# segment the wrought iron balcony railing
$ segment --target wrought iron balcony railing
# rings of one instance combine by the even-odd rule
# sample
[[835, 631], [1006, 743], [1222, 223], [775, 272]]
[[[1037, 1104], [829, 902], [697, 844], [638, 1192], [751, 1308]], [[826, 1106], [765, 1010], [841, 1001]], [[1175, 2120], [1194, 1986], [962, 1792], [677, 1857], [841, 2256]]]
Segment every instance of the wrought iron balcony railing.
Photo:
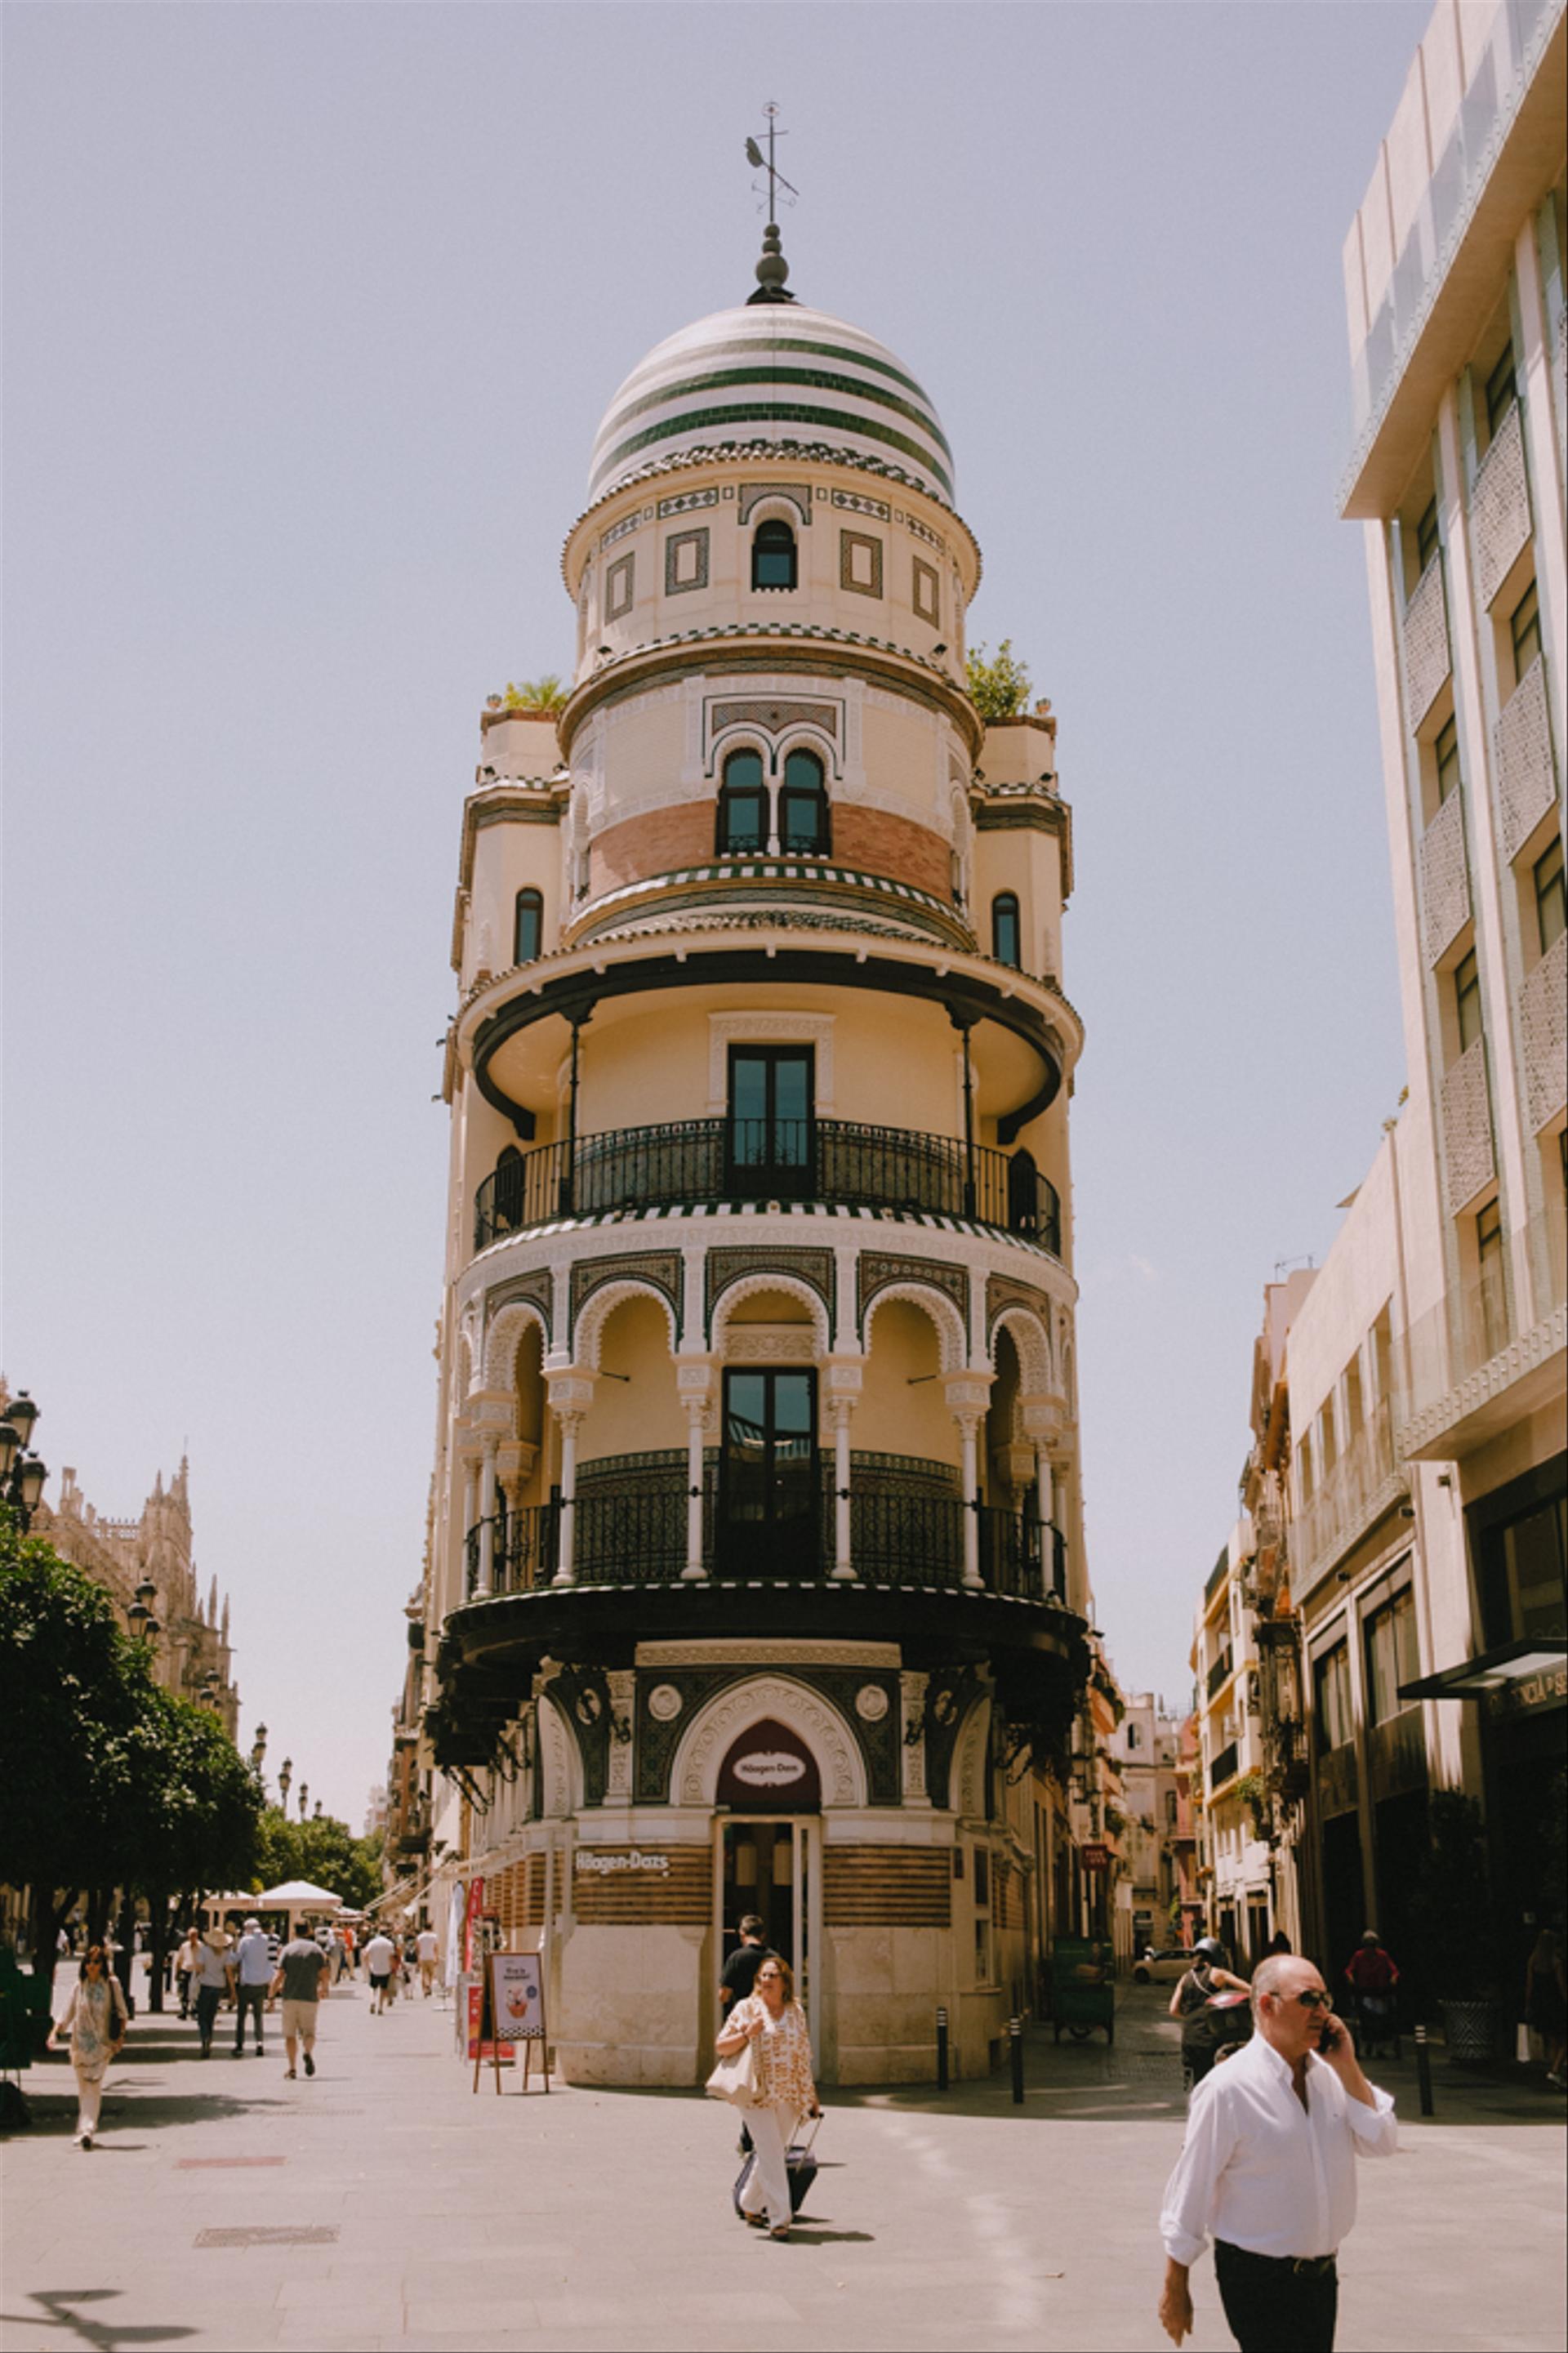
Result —
[[[966, 1505], [960, 1497], [852, 1488], [850, 1493], [850, 1563], [855, 1577], [867, 1584], [955, 1590], [964, 1583], [964, 1513], [977, 1512], [979, 1572], [985, 1590], [1013, 1599], [1067, 1601], [1067, 1550], [1062, 1532], [1001, 1506]], [[688, 1491], [682, 1475], [646, 1474], [633, 1490], [580, 1494], [574, 1506], [573, 1582], [584, 1586], [638, 1587], [679, 1582], [687, 1566]], [[767, 1573], [774, 1581], [797, 1585], [822, 1582], [833, 1567], [834, 1499], [825, 1467], [817, 1505], [792, 1527], [787, 1540], [764, 1552], [751, 1522], [728, 1522], [713, 1472], [705, 1479], [702, 1567], [716, 1578]], [[554, 1503], [497, 1514], [491, 1525], [490, 1593], [500, 1595], [535, 1590], [557, 1582], [562, 1506]], [[466, 1599], [479, 1599], [483, 1523], [468, 1531]]]
[[1058, 1257], [1061, 1244], [1059, 1196], [1026, 1151], [1010, 1154], [955, 1139], [883, 1126], [835, 1120], [741, 1120], [715, 1117], [599, 1133], [546, 1145], [506, 1160], [477, 1187], [474, 1248], [562, 1217], [715, 1201], [809, 1200], [931, 1212], [986, 1224], [1035, 1240]]
[[1238, 1765], [1238, 1745], [1233, 1741], [1212, 1758], [1208, 1770], [1208, 1786], [1212, 1793], [1235, 1777]]

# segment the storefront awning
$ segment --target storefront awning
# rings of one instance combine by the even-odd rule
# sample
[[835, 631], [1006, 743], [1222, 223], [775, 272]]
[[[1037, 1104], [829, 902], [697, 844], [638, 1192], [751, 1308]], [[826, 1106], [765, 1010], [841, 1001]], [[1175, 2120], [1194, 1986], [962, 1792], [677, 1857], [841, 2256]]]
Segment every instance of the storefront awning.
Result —
[[1568, 1641], [1560, 1637], [1536, 1637], [1514, 1641], [1472, 1659], [1398, 1687], [1401, 1700], [1444, 1699], [1479, 1699], [1535, 1677], [1560, 1669], [1568, 1654]]

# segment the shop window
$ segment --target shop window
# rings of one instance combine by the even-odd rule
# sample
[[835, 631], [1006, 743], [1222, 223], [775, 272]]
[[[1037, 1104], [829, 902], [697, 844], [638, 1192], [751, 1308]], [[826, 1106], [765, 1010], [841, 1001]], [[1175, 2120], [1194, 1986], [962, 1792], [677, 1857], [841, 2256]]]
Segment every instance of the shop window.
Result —
[[1493, 439], [1517, 398], [1513, 349], [1510, 342], [1505, 345], [1498, 361], [1487, 378], [1485, 392], [1489, 440]]
[[1461, 776], [1456, 718], [1451, 714], [1437, 733], [1434, 746], [1437, 801], [1440, 807], [1459, 786]]
[[780, 800], [779, 823], [780, 845], [784, 852], [800, 855], [826, 855], [829, 847], [828, 805], [822, 762], [807, 751], [795, 750], [787, 755]]
[[781, 519], [768, 519], [759, 523], [753, 534], [752, 556], [752, 588], [772, 590], [794, 590], [797, 585], [797, 558], [795, 536], [790, 523]]
[[1020, 922], [1018, 900], [1015, 893], [1008, 892], [997, 894], [992, 901], [993, 955], [996, 961], [1014, 968], [1021, 967]]
[[1364, 1630], [1368, 1723], [1382, 1723], [1412, 1703], [1400, 1701], [1399, 1685], [1415, 1680], [1419, 1672], [1414, 1595], [1408, 1588], [1369, 1617]]
[[1462, 1054], [1480, 1036], [1482, 1029], [1482, 1001], [1476, 953], [1471, 949], [1455, 968], [1453, 977], [1454, 1001], [1459, 1050]]
[[767, 839], [767, 798], [761, 754], [752, 750], [743, 750], [732, 753], [725, 763], [718, 812], [717, 849], [720, 854], [751, 853], [765, 850]]
[[529, 888], [517, 892], [514, 902], [514, 926], [513, 962], [519, 965], [537, 959], [541, 949], [542, 913], [542, 898], [538, 889]]
[[1537, 585], [1533, 578], [1510, 614], [1509, 622], [1515, 682], [1521, 681], [1542, 651], [1542, 638]]
[[1565, 896], [1563, 845], [1561, 837], [1555, 837], [1547, 850], [1532, 866], [1532, 883], [1540, 950], [1544, 955], [1568, 926], [1568, 901]]
[[1565, 1631], [1565, 1560], [1568, 1556], [1568, 1501], [1561, 1493], [1540, 1499], [1507, 1520], [1482, 1532], [1475, 1546], [1483, 1646], [1489, 1650], [1517, 1639], [1562, 1637]]

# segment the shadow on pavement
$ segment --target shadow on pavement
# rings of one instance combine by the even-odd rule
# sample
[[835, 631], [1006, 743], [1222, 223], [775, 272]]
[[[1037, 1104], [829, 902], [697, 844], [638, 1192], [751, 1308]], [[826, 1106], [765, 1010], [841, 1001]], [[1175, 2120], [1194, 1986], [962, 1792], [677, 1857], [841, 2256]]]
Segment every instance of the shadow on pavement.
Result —
[[166, 2344], [195, 2336], [200, 2332], [189, 2326], [144, 2324], [118, 2327], [110, 2320], [100, 2321], [71, 2307], [108, 2302], [122, 2292], [107, 2288], [88, 2289], [32, 2292], [29, 2301], [41, 2309], [26, 2313], [0, 2313], [0, 2323], [32, 2329], [46, 2327], [61, 2331], [61, 2345], [74, 2343], [99, 2349], [100, 2353], [118, 2353], [118, 2348]]

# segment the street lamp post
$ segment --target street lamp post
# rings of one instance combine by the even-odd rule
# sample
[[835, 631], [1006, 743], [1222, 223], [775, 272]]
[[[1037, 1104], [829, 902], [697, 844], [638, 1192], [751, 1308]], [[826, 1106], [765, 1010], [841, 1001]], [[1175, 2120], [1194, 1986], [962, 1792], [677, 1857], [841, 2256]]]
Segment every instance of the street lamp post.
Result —
[[279, 1772], [279, 1809], [286, 1813], [289, 1790], [292, 1779], [291, 1759], [285, 1757]]
[[0, 1502], [16, 1513], [22, 1534], [26, 1535], [41, 1499], [47, 1474], [46, 1463], [29, 1451], [31, 1435], [40, 1409], [25, 1390], [5, 1407], [5, 1418], [0, 1422]]
[[128, 1621], [133, 1640], [153, 1646], [162, 1630], [153, 1606], [156, 1599], [156, 1585], [150, 1577], [142, 1579], [137, 1586], [132, 1602], [127, 1611]]

